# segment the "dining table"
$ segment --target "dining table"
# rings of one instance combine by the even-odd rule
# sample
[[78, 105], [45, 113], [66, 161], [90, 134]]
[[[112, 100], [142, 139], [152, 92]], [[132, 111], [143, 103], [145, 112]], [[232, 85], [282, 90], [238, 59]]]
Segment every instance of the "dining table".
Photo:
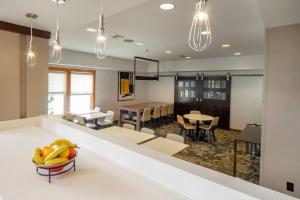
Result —
[[145, 133], [144, 133], [137, 131], [124, 128], [122, 127], [115, 126], [111, 127], [99, 130], [98, 133], [100, 135], [106, 135], [110, 137], [114, 138], [118, 140], [122, 140], [130, 143], [139, 144], [146, 142], [152, 139], [157, 138], [155, 137], [157, 136]]
[[95, 125], [92, 126], [98, 127], [98, 123], [97, 125], [98, 119], [102, 119], [101, 120], [108, 116], [108, 114], [103, 112], [94, 112], [92, 113], [88, 113], [79, 115], [79, 116], [84, 118], [85, 120], [86, 121], [91, 122]]
[[213, 120], [215, 118], [213, 117], [208, 115], [200, 114], [185, 114], [184, 117], [186, 119], [196, 121], [196, 138], [198, 138], [200, 133], [200, 122], [209, 122]]
[[143, 147], [151, 149], [164, 154], [172, 156], [178, 153], [187, 149], [188, 149], [189, 145], [182, 143], [177, 142], [166, 138], [159, 137], [149, 141], [142, 144], [140, 145]]
[[[162, 102], [148, 102], [146, 103], [142, 103], [130, 105], [125, 105], [120, 107], [119, 110], [119, 127], [122, 123], [126, 123], [133, 124], [139, 132], [140, 128], [141, 130], [141, 121], [142, 113], [146, 107], [152, 110], [152, 112], [155, 108], [156, 107], [161, 107], [167, 105], [168, 105], [168, 103]], [[121, 117], [125, 114], [129, 116], [131, 115], [136, 117], [136, 121], [135, 119], [134, 121], [132, 117], [126, 118], [128, 119], [124, 119]]]
[[247, 144], [251, 144], [258, 145], [260, 150], [261, 142], [261, 126], [251, 125], [247, 125], [245, 129], [235, 138], [234, 143], [234, 151], [233, 176], [236, 177], [237, 171], [237, 146], [238, 142], [243, 142]]

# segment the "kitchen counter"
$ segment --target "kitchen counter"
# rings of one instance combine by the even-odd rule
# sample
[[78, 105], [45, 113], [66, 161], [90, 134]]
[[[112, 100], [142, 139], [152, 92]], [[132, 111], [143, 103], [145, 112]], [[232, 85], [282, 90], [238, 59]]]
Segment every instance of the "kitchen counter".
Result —
[[40, 199], [47, 200], [59, 199], [86, 200], [100, 199], [107, 200], [128, 200], [139, 199], [148, 200], [159, 199], [182, 200], [187, 198], [182, 196], [131, 171], [113, 162], [99, 156], [94, 153], [89, 151], [84, 148], [80, 148], [78, 158], [76, 161], [76, 172], [72, 171], [62, 175], [52, 178], [52, 183], [48, 183], [47, 177], [43, 177], [36, 174], [35, 168], [31, 161], [31, 156], [35, 147], [42, 147], [48, 144], [53, 140], [60, 137], [54, 134], [48, 132], [41, 128], [33, 126], [0, 131], [0, 156], [1, 160], [0, 181], [0, 195], [2, 195], [4, 200], [36, 200]]

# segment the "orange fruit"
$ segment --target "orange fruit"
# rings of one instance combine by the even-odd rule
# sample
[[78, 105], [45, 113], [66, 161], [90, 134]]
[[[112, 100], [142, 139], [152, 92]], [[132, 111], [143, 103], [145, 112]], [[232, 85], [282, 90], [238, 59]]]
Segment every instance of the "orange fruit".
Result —
[[69, 153], [68, 158], [71, 159], [75, 157], [76, 155], [76, 150], [74, 148], [70, 148], [69, 151]]

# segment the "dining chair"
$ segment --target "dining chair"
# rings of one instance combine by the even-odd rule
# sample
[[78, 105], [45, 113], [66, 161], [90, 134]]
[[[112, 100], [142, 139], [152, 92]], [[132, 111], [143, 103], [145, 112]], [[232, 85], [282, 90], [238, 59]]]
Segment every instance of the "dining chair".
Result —
[[[190, 114], [201, 114], [201, 112], [197, 110], [192, 110], [191, 109]], [[198, 122], [195, 120], [191, 120], [190, 118], [189, 122], [194, 125]]]
[[107, 115], [103, 121], [99, 121], [98, 124], [98, 125], [102, 126], [106, 126], [113, 125], [114, 121], [113, 122], [114, 118], [114, 114], [115, 115], [114, 111], [107, 111]]
[[155, 107], [153, 113], [151, 117], [153, 122], [153, 125], [155, 128], [160, 125], [159, 122], [161, 115], [161, 106], [157, 106], [159, 107]]
[[161, 121], [161, 124], [165, 124], [167, 121], [168, 113], [168, 109], [169, 105], [164, 105], [163, 107], [162, 105], [161, 114], [161, 119], [160, 117]]
[[172, 122], [173, 122], [174, 116], [174, 104], [169, 104], [168, 107], [168, 113], [169, 121]]
[[155, 131], [152, 129], [147, 128], [143, 128], [142, 127], [141, 132], [153, 135], [155, 135]]
[[131, 130], [135, 130], [135, 126], [131, 124], [125, 123], [124, 125], [123, 123], [123, 128], [130, 129]]
[[96, 112], [100, 112], [101, 110], [101, 108], [99, 107], [95, 107], [94, 110]]
[[[203, 131], [205, 132], [203, 133], [207, 132], [208, 142], [211, 143], [211, 136], [213, 139], [215, 143], [217, 141], [215, 135], [215, 129], [217, 128], [219, 121], [219, 117], [215, 117], [211, 122], [211, 124], [207, 125], [200, 125], [200, 129]], [[198, 139], [199, 141], [199, 138]]]
[[185, 138], [182, 136], [175, 134], [169, 133], [168, 135], [167, 133], [166, 139], [172, 140], [177, 142], [182, 143], [184, 144], [185, 142]]
[[177, 122], [180, 128], [181, 128], [180, 135], [184, 134], [183, 133], [183, 131], [185, 131], [184, 138], [186, 139], [187, 134], [191, 135], [192, 133], [194, 138], [195, 137], [195, 133], [194, 135], [196, 127], [193, 125], [189, 123], [187, 123], [185, 122], [183, 117], [181, 115], [177, 115]]

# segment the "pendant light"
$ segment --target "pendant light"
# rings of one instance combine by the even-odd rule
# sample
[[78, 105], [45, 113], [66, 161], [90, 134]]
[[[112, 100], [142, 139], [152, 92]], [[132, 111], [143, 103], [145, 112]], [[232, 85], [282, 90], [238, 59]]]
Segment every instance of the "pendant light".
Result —
[[209, 0], [197, 0], [196, 5], [196, 9], [191, 28], [190, 30], [188, 42], [191, 49], [195, 50], [200, 52], [206, 50], [211, 44], [212, 39], [210, 26], [209, 17], [207, 13], [207, 1]]
[[33, 35], [33, 20], [37, 18], [38, 16], [35, 14], [31, 13], [27, 13], [26, 16], [26, 17], [30, 19], [31, 26], [30, 27], [30, 38], [29, 47], [27, 51], [26, 62], [27, 66], [32, 67], [34, 67], [36, 64], [36, 55], [32, 49]]
[[103, 59], [106, 58], [107, 54], [106, 44], [107, 40], [104, 33], [104, 23], [103, 6], [103, 1], [101, 0], [100, 3], [100, 8], [99, 25], [97, 35], [96, 50], [97, 56], [99, 59]]
[[66, 0], [51, 0], [56, 3], [57, 10], [56, 17], [56, 37], [54, 42], [52, 51], [51, 56], [51, 61], [54, 63], [60, 63], [60, 62], [62, 58], [62, 49], [60, 41], [59, 23], [59, 4], [64, 4]]

